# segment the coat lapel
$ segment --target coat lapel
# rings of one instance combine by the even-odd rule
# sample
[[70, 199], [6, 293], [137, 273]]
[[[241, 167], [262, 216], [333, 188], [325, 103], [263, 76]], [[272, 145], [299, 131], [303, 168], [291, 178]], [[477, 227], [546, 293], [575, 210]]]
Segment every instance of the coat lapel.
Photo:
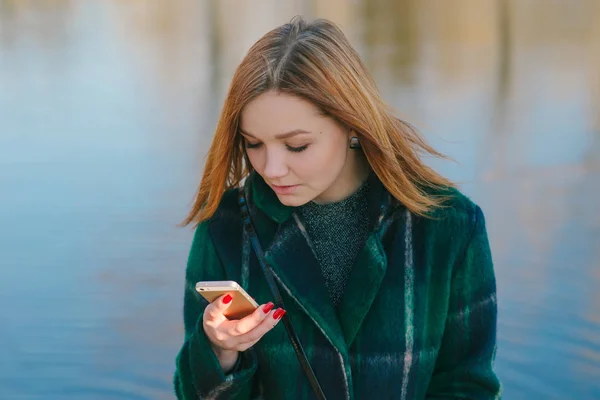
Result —
[[352, 343], [377, 294], [387, 268], [387, 261], [381, 240], [389, 219], [385, 218], [392, 209], [391, 197], [373, 172], [369, 179], [369, 208], [370, 234], [354, 265], [341, 303], [337, 313], [333, 306], [322, 275], [321, 268], [302, 223], [296, 215], [293, 208], [282, 205], [269, 187], [258, 174], [253, 173], [249, 179], [253, 203], [278, 225], [278, 229], [265, 252], [265, 257], [271, 266], [276, 277], [287, 292], [321, 329], [335, 347], [344, 354]]
[[353, 268], [341, 303], [339, 307], [339, 319], [347, 346], [350, 347], [360, 327], [365, 316], [369, 310], [377, 294], [387, 268], [387, 260], [380, 241], [376, 234], [372, 233], [368, 238], [365, 245], [359, 255]]
[[275, 194], [258, 174], [253, 173], [248, 180], [252, 204], [250, 210], [256, 207], [277, 224], [276, 232], [268, 233], [269, 229], [260, 229], [272, 224], [261, 222], [260, 212], [254, 219], [258, 234], [263, 237], [262, 243], [268, 244], [265, 248], [265, 257], [281, 287], [313, 321], [322, 331], [335, 348], [343, 354], [346, 353], [345, 339], [334, 308], [326, 288], [320, 265], [317, 259], [303, 225], [294, 212], [294, 208], [282, 205]]
[[301, 221], [294, 213], [291, 218], [282, 223], [273, 241], [265, 253], [265, 257], [272, 268], [274, 273], [286, 291], [322, 330], [329, 340], [340, 352], [345, 353], [345, 340], [336, 313], [327, 290], [320, 266]]
[[368, 201], [370, 234], [353, 267], [338, 313], [340, 322], [347, 346], [350, 347], [379, 291], [380, 286], [387, 271], [387, 259], [382, 242], [382, 238], [392, 222], [392, 215], [397, 205], [373, 172], [369, 178], [369, 190]]

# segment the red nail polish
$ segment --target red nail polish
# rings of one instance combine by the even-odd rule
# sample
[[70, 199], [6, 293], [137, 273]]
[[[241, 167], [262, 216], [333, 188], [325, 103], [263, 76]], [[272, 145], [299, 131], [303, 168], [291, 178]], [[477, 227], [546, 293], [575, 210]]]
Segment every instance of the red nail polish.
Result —
[[284, 316], [286, 312], [287, 311], [280, 308], [278, 309], [277, 309], [273, 315], [273, 318], [276, 320], [280, 319], [280, 318]]
[[233, 298], [230, 294], [227, 294], [223, 299], [223, 303], [226, 304], [230, 303]]
[[269, 302], [263, 307], [263, 311], [266, 315], [267, 314], [271, 311], [274, 306], [275, 305], [271, 302]]

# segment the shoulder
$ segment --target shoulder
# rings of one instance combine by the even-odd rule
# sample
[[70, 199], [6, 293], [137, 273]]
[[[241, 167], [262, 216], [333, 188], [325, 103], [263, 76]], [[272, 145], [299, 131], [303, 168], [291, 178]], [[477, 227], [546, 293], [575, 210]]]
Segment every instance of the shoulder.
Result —
[[427, 217], [413, 216], [412, 233], [412, 240], [417, 258], [428, 265], [428, 267], [437, 277], [437, 282], [447, 282], [453, 272], [466, 260], [477, 260], [469, 265], [480, 270], [468, 270], [472, 276], [492, 276], [491, 268], [486, 267], [491, 259], [483, 213], [477, 204], [459, 190], [454, 188], [448, 188], [437, 193], [446, 199], [443, 206], [432, 211]]
[[228, 261], [223, 259], [223, 246], [239, 245], [241, 238], [241, 220], [238, 206], [237, 205], [237, 189], [230, 189], [225, 192], [215, 213], [208, 219], [202, 222], [196, 227], [194, 232], [187, 266], [188, 274], [207, 274], [211, 276], [213, 280], [219, 280], [217, 277], [223, 278], [222, 261]]
[[429, 194], [435, 197], [440, 197], [445, 199], [441, 207], [437, 208], [430, 213], [431, 220], [445, 221], [449, 223], [464, 223], [467, 225], [473, 226], [481, 211], [480, 207], [472, 200], [458, 189], [449, 187], [432, 191]]
[[478, 231], [485, 233], [485, 225], [483, 212], [479, 206], [457, 188], [447, 187], [435, 190], [429, 190], [428, 194], [434, 197], [442, 198], [445, 200], [441, 206], [431, 211], [427, 216], [421, 217], [416, 217], [416, 224], [422, 226], [424, 234], [434, 236], [444, 241], [451, 241], [457, 246], [464, 247], [473, 235]]
[[215, 222], [219, 222], [223, 220], [223, 219], [228, 220], [233, 219], [231, 218], [239, 219], [240, 212], [238, 204], [238, 198], [239, 188], [233, 188], [225, 191], [220, 201], [217, 209], [208, 221], [210, 225]]
[[217, 209], [211, 217], [203, 221], [195, 228], [192, 249], [204, 247], [212, 242], [215, 229], [219, 229], [230, 224], [234, 221], [240, 221], [240, 214], [237, 202], [237, 197], [238, 189], [233, 188], [225, 191]]
[[227, 263], [230, 257], [234, 254], [240, 254], [242, 243], [242, 223], [241, 212], [238, 202], [239, 188], [233, 188], [225, 191], [217, 209], [210, 219], [205, 222], [208, 224], [207, 232], [214, 246], [222, 261]]

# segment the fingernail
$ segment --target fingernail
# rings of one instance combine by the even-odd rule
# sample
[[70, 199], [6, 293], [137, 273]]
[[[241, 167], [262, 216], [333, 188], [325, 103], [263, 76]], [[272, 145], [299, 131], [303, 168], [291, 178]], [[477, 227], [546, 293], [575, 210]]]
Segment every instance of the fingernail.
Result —
[[230, 294], [227, 294], [223, 299], [223, 303], [226, 304], [230, 303], [233, 298]]
[[286, 310], [279, 308], [274, 312], [273, 317], [276, 321], [277, 320], [284, 316], [286, 312]]
[[267, 314], [271, 311], [274, 306], [275, 305], [271, 302], [269, 302], [263, 307], [263, 311], [266, 315]]

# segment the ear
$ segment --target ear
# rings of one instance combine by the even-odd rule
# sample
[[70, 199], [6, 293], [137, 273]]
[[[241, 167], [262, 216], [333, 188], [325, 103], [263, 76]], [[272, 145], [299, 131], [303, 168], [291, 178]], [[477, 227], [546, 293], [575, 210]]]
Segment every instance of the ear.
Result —
[[345, 131], [345, 141], [349, 147], [350, 142], [352, 137], [355, 136], [354, 131], [354, 130], [350, 128], [346, 128]]

